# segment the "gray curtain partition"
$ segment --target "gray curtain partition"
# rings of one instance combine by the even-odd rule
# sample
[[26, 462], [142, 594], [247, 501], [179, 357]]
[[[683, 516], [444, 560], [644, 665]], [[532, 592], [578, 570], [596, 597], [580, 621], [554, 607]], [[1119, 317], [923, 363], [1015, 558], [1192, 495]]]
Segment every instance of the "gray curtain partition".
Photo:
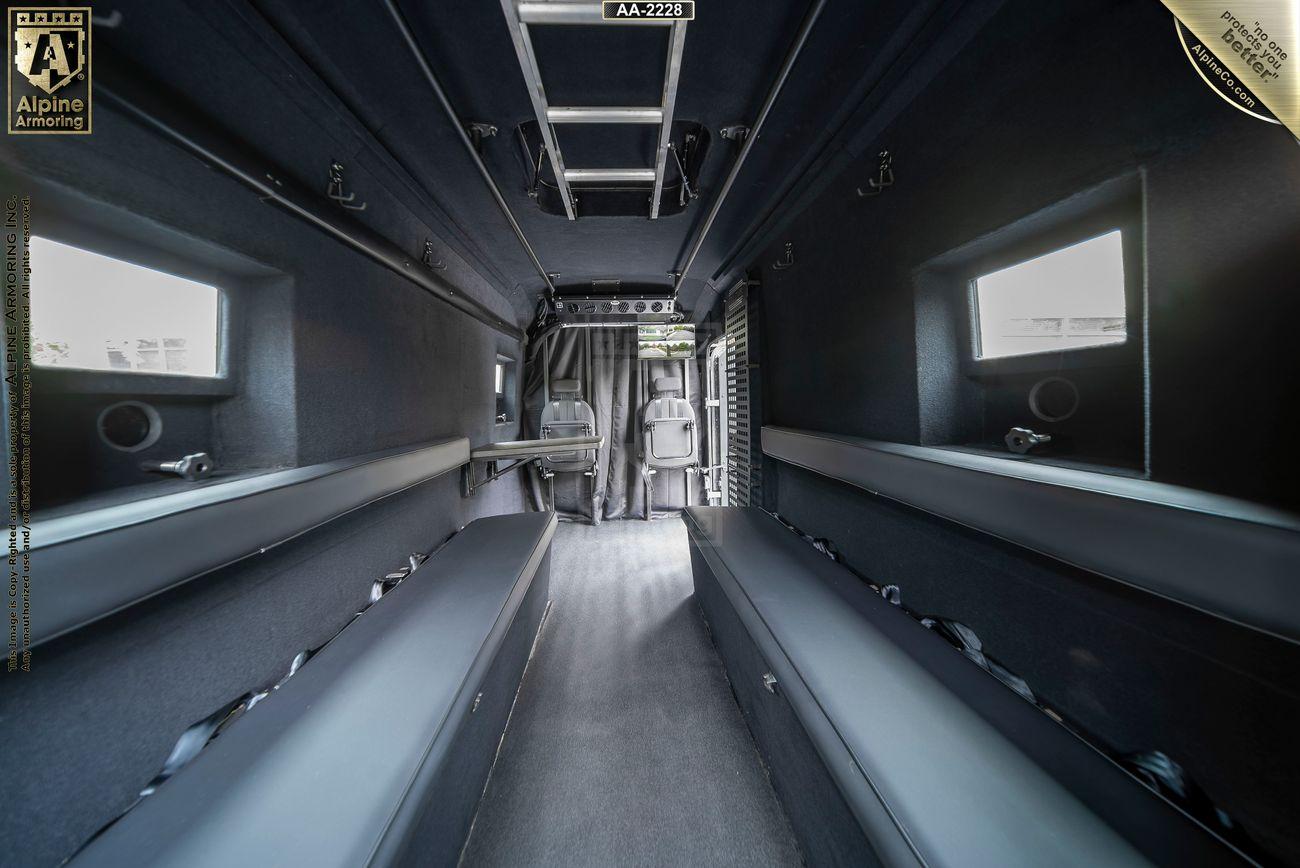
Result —
[[[698, 423], [697, 432], [702, 438], [704, 417], [699, 385], [698, 360], [640, 362], [637, 358], [637, 333], [635, 328], [575, 328], [559, 330], [545, 340], [550, 342], [550, 380], [575, 377], [582, 382], [583, 397], [594, 409], [598, 434], [605, 436], [595, 479], [596, 520], [644, 517], [645, 488], [638, 456], [642, 410], [651, 397], [654, 378], [664, 376], [683, 377]], [[540, 436], [540, 415], [546, 402], [543, 339], [533, 343], [525, 366], [523, 436], [533, 438]], [[691, 488], [690, 504], [702, 504], [703, 490], [699, 476], [679, 470], [659, 471], [654, 478], [654, 510], [677, 511], [687, 505], [687, 485]], [[585, 520], [591, 518], [591, 479], [576, 472], [554, 476], [555, 506], [562, 518]], [[527, 469], [530, 494], [538, 509], [546, 502], [547, 488], [534, 466]]]

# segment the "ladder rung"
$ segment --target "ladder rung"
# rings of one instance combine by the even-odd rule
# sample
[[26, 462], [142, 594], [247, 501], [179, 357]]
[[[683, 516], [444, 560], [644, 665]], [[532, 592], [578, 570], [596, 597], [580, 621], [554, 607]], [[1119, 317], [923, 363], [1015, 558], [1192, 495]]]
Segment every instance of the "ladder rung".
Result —
[[601, 2], [568, 2], [568, 0], [528, 0], [518, 3], [517, 7], [519, 19], [525, 24], [545, 25], [554, 24], [581, 25], [642, 26], [670, 26], [675, 22], [670, 19], [624, 19], [608, 20], [603, 18]]
[[650, 167], [645, 169], [565, 169], [564, 174], [565, 180], [571, 183], [600, 182], [654, 182], [656, 177], [656, 171]]
[[547, 116], [550, 123], [584, 123], [597, 124], [601, 123], [624, 124], [660, 124], [663, 118], [663, 110], [658, 107], [550, 107], [547, 111]]

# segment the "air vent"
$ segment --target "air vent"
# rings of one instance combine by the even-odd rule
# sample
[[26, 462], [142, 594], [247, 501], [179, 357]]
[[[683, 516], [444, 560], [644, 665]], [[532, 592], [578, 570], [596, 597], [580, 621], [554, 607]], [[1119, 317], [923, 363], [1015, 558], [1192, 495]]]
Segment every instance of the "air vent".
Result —
[[675, 315], [676, 305], [667, 292], [659, 293], [608, 295], [575, 295], [571, 290], [567, 293], [562, 291], [557, 300], [556, 312], [560, 320], [568, 326], [607, 324], [613, 326], [671, 322]]

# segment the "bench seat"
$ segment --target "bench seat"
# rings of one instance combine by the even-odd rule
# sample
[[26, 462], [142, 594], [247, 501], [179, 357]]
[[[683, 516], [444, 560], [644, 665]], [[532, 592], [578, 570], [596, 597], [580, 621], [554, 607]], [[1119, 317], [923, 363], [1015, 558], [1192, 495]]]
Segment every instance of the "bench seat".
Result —
[[[1065, 866], [1160, 864], [1240, 864], [1236, 851], [967, 659], [937, 635], [882, 598], [848, 570], [823, 555], [757, 508], [694, 507], [686, 509], [696, 593], [741, 705], [810, 864]], [[768, 674], [777, 680], [771, 691], [763, 689]]]
[[545, 608], [548, 594], [549, 546], [557, 522], [553, 512], [497, 516], [472, 522], [421, 568], [370, 607], [306, 663], [300, 671], [208, 745], [195, 760], [91, 842], [72, 863], [76, 865], [277, 866], [454, 865], [467, 833]]

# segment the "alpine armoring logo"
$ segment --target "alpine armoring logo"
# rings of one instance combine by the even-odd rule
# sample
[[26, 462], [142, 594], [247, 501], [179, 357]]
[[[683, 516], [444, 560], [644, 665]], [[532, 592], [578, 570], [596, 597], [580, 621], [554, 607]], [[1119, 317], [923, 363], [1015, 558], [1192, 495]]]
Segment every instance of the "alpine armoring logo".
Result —
[[9, 133], [84, 134], [91, 132], [91, 8], [10, 8], [8, 24], [11, 63], [8, 72]]

